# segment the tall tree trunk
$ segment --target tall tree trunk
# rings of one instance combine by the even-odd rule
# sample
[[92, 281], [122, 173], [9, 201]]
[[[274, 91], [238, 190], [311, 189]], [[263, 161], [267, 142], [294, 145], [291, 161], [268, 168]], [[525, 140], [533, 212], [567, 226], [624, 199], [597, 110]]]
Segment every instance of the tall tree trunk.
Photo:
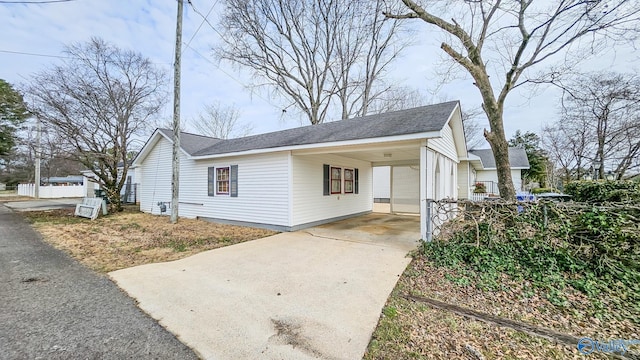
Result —
[[509, 156], [509, 147], [504, 132], [502, 111], [494, 102], [492, 106], [486, 106], [487, 102], [485, 100], [485, 110], [490, 124], [491, 132], [485, 131], [485, 137], [491, 146], [495, 160], [498, 179], [498, 188], [500, 193], [500, 197], [508, 201], [515, 201], [515, 190], [511, 174], [511, 170]]

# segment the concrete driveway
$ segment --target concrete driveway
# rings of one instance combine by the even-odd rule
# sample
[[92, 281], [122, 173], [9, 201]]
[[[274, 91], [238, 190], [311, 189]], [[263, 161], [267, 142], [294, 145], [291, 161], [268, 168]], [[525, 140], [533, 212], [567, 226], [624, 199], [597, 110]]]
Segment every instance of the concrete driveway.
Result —
[[205, 359], [358, 359], [363, 356], [386, 299], [410, 260], [406, 255], [409, 249], [417, 245], [418, 219], [375, 214], [292, 233], [286, 233], [209, 251], [179, 261], [147, 265], [117, 271], [108, 274], [118, 285], [139, 302], [139, 306]]
[[83, 198], [62, 198], [58, 199], [36, 199], [21, 201], [14, 201], [6, 202], [4, 205], [12, 210], [21, 212], [26, 211], [42, 211], [60, 209], [64, 209], [75, 208], [77, 203], [78, 204], [82, 202]]

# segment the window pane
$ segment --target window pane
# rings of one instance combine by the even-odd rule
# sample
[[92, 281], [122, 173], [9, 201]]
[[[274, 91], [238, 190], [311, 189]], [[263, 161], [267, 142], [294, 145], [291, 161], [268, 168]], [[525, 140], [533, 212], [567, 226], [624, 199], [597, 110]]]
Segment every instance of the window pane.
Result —
[[344, 176], [345, 180], [352, 180], [353, 178], [353, 170], [349, 169], [345, 169], [344, 172]]
[[341, 169], [339, 168], [332, 168], [332, 179], [341, 179]]
[[340, 180], [332, 180], [332, 192], [335, 193], [339, 193], [341, 190], [341, 184]]
[[229, 179], [229, 169], [228, 167], [226, 168], [218, 168], [217, 171], [217, 180], [224, 181]]
[[345, 180], [345, 193], [352, 193], [353, 191], [353, 183], [354, 182]]
[[229, 192], [229, 177], [230, 173], [229, 171], [229, 167], [224, 167], [222, 168], [217, 168], [216, 171], [216, 192], [219, 194], [228, 194]]

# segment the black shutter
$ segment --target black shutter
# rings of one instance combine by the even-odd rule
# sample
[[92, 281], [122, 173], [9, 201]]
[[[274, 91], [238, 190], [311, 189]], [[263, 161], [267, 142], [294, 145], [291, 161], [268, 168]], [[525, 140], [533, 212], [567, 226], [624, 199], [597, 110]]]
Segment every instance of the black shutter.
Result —
[[208, 196], [214, 196], [215, 194], [215, 179], [216, 181], [215, 172], [215, 167], [208, 167]]
[[356, 167], [354, 170], [354, 193], [357, 194], [359, 193], [359, 171]]
[[323, 173], [324, 171], [323, 178], [323, 185], [324, 183], [323, 191], [323, 195], [325, 196], [329, 196], [330, 194], [330, 169], [330, 165], [324, 164], [323, 167]]
[[237, 197], [238, 195], [238, 165], [231, 165], [230, 168], [230, 196], [233, 197]]

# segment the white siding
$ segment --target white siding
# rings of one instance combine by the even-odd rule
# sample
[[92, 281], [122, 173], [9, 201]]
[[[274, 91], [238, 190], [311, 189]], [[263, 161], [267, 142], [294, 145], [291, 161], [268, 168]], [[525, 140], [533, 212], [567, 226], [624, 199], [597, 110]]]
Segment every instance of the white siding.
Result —
[[391, 212], [408, 213], [420, 213], [420, 177], [419, 166], [394, 166], [392, 170], [393, 179], [392, 182]]
[[[497, 185], [498, 181], [497, 170], [477, 170], [477, 176], [476, 181], [494, 181]], [[519, 169], [512, 169], [511, 172], [512, 180], [516, 191], [521, 191], [522, 187], [521, 170]]]
[[478, 170], [477, 173], [476, 181], [480, 182], [481, 181], [492, 181], [496, 183], [498, 182], [497, 171], [495, 170]]
[[[289, 226], [289, 217], [288, 152], [279, 152], [268, 154], [194, 161], [183, 157], [181, 161], [180, 215], [185, 217], [194, 218], [198, 216], [235, 221], [284, 226]], [[208, 196], [208, 167], [224, 167], [238, 164], [238, 197], [223, 195]]]
[[[162, 202], [171, 203], [172, 151], [172, 145], [168, 140], [161, 138], [156, 144], [145, 159], [141, 166], [136, 169], [136, 174], [139, 185], [138, 189], [140, 202], [140, 211], [156, 214], [160, 214], [160, 209], [157, 203]], [[168, 208], [165, 215], [171, 214]]]
[[457, 165], [458, 171], [457, 175], [458, 179], [458, 191], [460, 199], [469, 199], [471, 192], [470, 188], [472, 184], [472, 175], [470, 171], [471, 167], [468, 161], [462, 161]]
[[522, 191], [523, 190], [522, 183], [522, 176], [520, 168], [516, 170], [512, 169], [511, 171], [512, 181], [513, 181], [516, 192]]
[[457, 168], [457, 162], [436, 152], [429, 150], [427, 154], [428, 167], [427, 172], [428, 176], [427, 191], [427, 197], [430, 199], [439, 200], [447, 198], [452, 199], [457, 199], [458, 195], [457, 182], [458, 173]]
[[[372, 210], [373, 203], [372, 168], [370, 163], [340, 156], [332, 155], [293, 155], [293, 195], [292, 226], [300, 225], [317, 221], [364, 212]], [[359, 168], [359, 194], [335, 194], [328, 196], [323, 196], [323, 164], [346, 168]]]
[[[180, 173], [179, 216], [188, 218], [205, 217], [236, 221], [285, 226], [289, 225], [288, 213], [289, 201], [288, 178], [288, 152], [198, 161], [190, 160], [181, 152]], [[170, 142], [162, 138], [153, 148], [136, 173], [139, 182], [140, 204], [141, 211], [160, 214], [160, 209], [157, 202], [171, 202], [171, 169], [172, 146]], [[222, 196], [208, 196], [208, 166], [220, 167], [238, 164], [238, 197]], [[167, 209], [167, 216], [171, 209]]]
[[390, 199], [390, 166], [381, 166], [379, 167], [373, 167], [373, 197], [376, 198]]
[[458, 158], [457, 152], [454, 140], [452, 128], [448, 125], [442, 129], [442, 137], [440, 138], [428, 139], [428, 147], [441, 154], [457, 162]]

